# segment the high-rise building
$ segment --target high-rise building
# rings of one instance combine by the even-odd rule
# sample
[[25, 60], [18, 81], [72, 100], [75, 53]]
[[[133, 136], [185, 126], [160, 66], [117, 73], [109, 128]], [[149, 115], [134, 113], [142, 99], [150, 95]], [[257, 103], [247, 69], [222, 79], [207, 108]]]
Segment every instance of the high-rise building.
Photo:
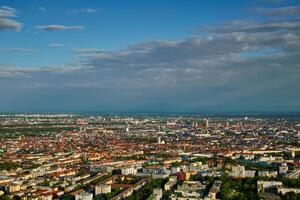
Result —
[[161, 144], [161, 139], [160, 135], [157, 139], [157, 143], [160, 144]]
[[297, 132], [297, 136], [300, 137], [300, 124], [297, 124], [296, 127]]
[[207, 119], [205, 119], [205, 128], [208, 129], [209, 125], [209, 120]]

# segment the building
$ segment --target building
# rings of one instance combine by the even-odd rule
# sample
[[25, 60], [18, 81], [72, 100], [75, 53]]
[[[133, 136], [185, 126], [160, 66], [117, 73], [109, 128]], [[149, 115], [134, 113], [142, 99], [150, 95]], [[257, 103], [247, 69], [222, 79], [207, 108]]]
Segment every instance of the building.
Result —
[[158, 136], [157, 140], [157, 144], [165, 144], [165, 141], [161, 139], [161, 136]]
[[281, 175], [285, 175], [287, 173], [288, 169], [288, 167], [286, 163], [283, 163], [282, 166], [279, 167], [279, 174]]
[[174, 174], [178, 174], [176, 173], [180, 172], [180, 167], [171, 167], [171, 173]]
[[299, 179], [300, 177], [300, 170], [298, 169], [296, 169], [289, 172], [290, 173], [285, 174], [285, 177], [292, 179]]
[[121, 173], [124, 175], [136, 175], [137, 173], [137, 169], [133, 167], [128, 167], [130, 168], [123, 168], [121, 169]]
[[160, 135], [157, 139], [157, 143], [160, 144], [161, 144], [161, 139]]
[[[0, 176], [0, 184], [6, 184], [11, 182], [14, 180], [12, 178], [5, 176]], [[8, 174], [8, 172], [4, 170], [1, 172], [5, 172], [3, 173]]]
[[300, 124], [297, 124], [296, 127], [297, 132], [297, 136], [300, 137]]
[[171, 195], [171, 200], [197, 200], [203, 198], [206, 186], [197, 181], [184, 181], [182, 185], [180, 187], [179, 185], [176, 191], [175, 189], [175, 193]]
[[298, 193], [300, 193], [300, 189], [298, 188], [292, 188], [278, 187], [278, 193], [281, 193], [283, 195], [289, 192], [293, 192], [297, 194]]
[[177, 173], [177, 179], [180, 181], [185, 181], [186, 179], [186, 173], [182, 171], [181, 171]]
[[97, 186], [96, 184], [95, 191], [95, 195], [110, 193], [111, 193], [111, 185], [107, 184], [98, 184]]
[[277, 177], [277, 173], [278, 175], [277, 171], [258, 171], [258, 176], [264, 177], [268, 177], [273, 178]]
[[170, 176], [168, 181], [164, 186], [165, 191], [167, 191], [171, 190], [173, 186], [177, 183], [177, 177], [175, 176]]
[[13, 183], [9, 185], [8, 185], [7, 190], [10, 194], [11, 193], [17, 192], [21, 190], [21, 185], [17, 183]]
[[153, 191], [153, 195], [152, 193], [153, 197], [153, 200], [160, 200], [162, 197], [163, 193], [161, 188], [155, 188]]
[[260, 192], [264, 192], [265, 190], [266, 189], [275, 188], [279, 186], [282, 186], [282, 182], [280, 181], [257, 181], [257, 189], [258, 193]]
[[234, 177], [238, 178], [239, 176], [239, 178], [254, 177], [255, 175], [255, 171], [253, 170], [245, 170], [245, 166], [241, 166], [237, 165], [239, 166], [234, 166], [232, 167], [232, 171], [228, 173], [228, 175]]
[[205, 128], [208, 129], [209, 127], [209, 120], [207, 119], [205, 119]]
[[213, 200], [217, 199], [217, 194], [220, 190], [220, 189], [222, 182], [220, 181], [214, 181], [214, 182], [210, 190], [209, 191], [208, 196], [203, 199], [208, 200]]
[[51, 192], [47, 192], [49, 193], [42, 194], [40, 198], [42, 200], [52, 200], [53, 198], [53, 194]]
[[94, 194], [90, 193], [84, 191], [78, 194], [76, 194], [75, 199], [76, 200], [93, 200], [93, 195]]

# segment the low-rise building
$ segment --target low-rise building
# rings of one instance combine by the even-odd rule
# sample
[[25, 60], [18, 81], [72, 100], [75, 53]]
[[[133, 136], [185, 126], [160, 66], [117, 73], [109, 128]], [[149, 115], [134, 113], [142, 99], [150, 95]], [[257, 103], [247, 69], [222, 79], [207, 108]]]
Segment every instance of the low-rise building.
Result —
[[175, 189], [175, 193], [171, 195], [171, 200], [194, 200], [198, 199], [203, 198], [204, 193], [205, 189], [205, 185], [201, 184], [201, 182], [195, 181], [185, 181], [180, 187], [179, 185], [176, 191]]
[[107, 184], [99, 184], [95, 186], [95, 195], [110, 193], [111, 193], [111, 185]]
[[266, 189], [275, 188], [279, 186], [282, 186], [282, 182], [280, 181], [257, 181], [257, 189], [258, 193], [260, 192], [264, 192], [265, 190]]
[[152, 197], [153, 195], [153, 200], [160, 200], [162, 198], [163, 192], [162, 194], [162, 189], [160, 188], [155, 188], [153, 191]]
[[175, 176], [170, 176], [168, 182], [164, 185], [164, 189], [167, 191], [171, 190], [171, 189], [177, 182], [177, 177]]
[[221, 183], [223, 182], [219, 181], [214, 181], [214, 182], [210, 190], [209, 191], [208, 196], [203, 199], [208, 200], [214, 200], [218, 198], [216, 197], [218, 192], [220, 191]]
[[75, 200], [93, 200], [93, 194], [92, 193], [84, 192], [86, 191], [80, 193], [75, 196]]
[[11, 193], [17, 192], [21, 190], [21, 185], [17, 183], [13, 183], [7, 186], [7, 190], [10, 194]]
[[278, 193], [281, 193], [283, 195], [289, 192], [300, 193], [300, 189], [298, 188], [290, 188], [282, 187], [278, 187]]
[[264, 177], [268, 177], [273, 178], [277, 177], [277, 173], [278, 175], [277, 171], [258, 171], [258, 176]]
[[122, 168], [121, 171], [123, 175], [136, 175], [137, 173], [137, 169], [133, 167], [128, 167], [130, 168]]
[[241, 166], [237, 165], [239, 166], [233, 166], [231, 172], [228, 173], [228, 175], [234, 177], [239, 178], [254, 177], [255, 175], [255, 171], [253, 170], [245, 170], [245, 166]]

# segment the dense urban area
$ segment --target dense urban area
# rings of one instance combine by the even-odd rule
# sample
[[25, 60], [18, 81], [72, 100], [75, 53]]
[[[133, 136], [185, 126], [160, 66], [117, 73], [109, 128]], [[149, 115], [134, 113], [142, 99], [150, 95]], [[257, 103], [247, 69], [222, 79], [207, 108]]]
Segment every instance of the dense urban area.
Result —
[[0, 122], [0, 200], [16, 199], [29, 200], [51, 200], [55, 199], [70, 200], [122, 200], [170, 200], [254, 199], [300, 199], [300, 123], [300, 118], [294, 117], [224, 116], [223, 117], [190, 115], [182, 116], [136, 115], [93, 115], [71, 114], [1, 114]]

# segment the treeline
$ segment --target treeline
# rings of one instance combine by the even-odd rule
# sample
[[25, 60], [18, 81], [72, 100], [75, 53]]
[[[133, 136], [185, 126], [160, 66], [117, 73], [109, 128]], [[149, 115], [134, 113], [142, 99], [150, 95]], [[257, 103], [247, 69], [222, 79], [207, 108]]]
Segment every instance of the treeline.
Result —
[[17, 128], [0, 128], [0, 134], [10, 133], [14, 133], [31, 134], [33, 135], [41, 133], [50, 132], [70, 131], [74, 130], [74, 127], [35, 127], [21, 128], [15, 127]]
[[10, 162], [4, 161], [6, 162], [0, 163], [0, 170], [13, 170], [18, 168], [22, 166], [18, 163]]

